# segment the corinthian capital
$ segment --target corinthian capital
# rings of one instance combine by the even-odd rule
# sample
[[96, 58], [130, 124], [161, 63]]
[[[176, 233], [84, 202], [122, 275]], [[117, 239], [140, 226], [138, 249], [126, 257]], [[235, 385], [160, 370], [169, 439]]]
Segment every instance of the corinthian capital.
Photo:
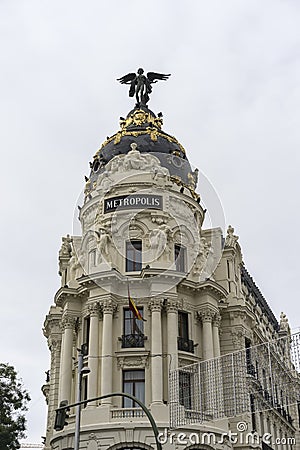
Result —
[[216, 313], [215, 309], [212, 308], [208, 306], [199, 310], [197, 314], [200, 321], [201, 319], [202, 323], [207, 322], [212, 322], [216, 314]]
[[163, 302], [159, 299], [152, 299], [149, 303], [149, 305], [148, 306], [151, 312], [157, 311], [161, 311], [162, 303]]
[[88, 309], [90, 316], [99, 316], [100, 309], [99, 304], [98, 302], [93, 302], [95, 303], [92, 303], [88, 305]]
[[73, 329], [74, 331], [76, 322], [76, 317], [72, 316], [69, 314], [64, 314], [61, 321], [61, 326], [63, 330], [68, 329], [66, 328]]
[[221, 316], [218, 312], [216, 313], [215, 314], [213, 318], [213, 324], [214, 326], [219, 327], [221, 322]]
[[167, 311], [167, 313], [178, 312], [179, 306], [179, 302], [176, 300], [170, 300], [168, 299], [165, 306]]
[[109, 299], [104, 301], [103, 302], [101, 306], [101, 307], [103, 314], [113, 314], [117, 309], [117, 305], [114, 300]]

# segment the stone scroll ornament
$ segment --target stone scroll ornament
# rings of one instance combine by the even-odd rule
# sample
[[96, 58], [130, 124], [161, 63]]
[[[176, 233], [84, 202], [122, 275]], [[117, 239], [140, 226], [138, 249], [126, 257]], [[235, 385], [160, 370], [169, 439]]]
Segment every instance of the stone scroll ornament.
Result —
[[160, 80], [167, 80], [171, 74], [162, 74], [153, 72], [149, 72], [145, 76], [143, 68], [139, 68], [136, 75], [135, 73], [130, 73], [116, 80], [123, 84], [130, 84], [129, 95], [131, 97], [136, 96], [137, 106], [146, 106], [149, 100], [149, 95], [152, 91], [152, 87], [151, 84], [155, 83]]

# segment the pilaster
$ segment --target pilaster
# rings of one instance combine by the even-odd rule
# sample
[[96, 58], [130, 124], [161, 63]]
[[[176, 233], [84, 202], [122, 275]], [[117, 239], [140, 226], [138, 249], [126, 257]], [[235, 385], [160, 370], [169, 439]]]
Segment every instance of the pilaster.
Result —
[[70, 402], [71, 397], [72, 377], [72, 363], [73, 341], [73, 334], [75, 329], [76, 319], [75, 317], [67, 313], [65, 313], [62, 318], [61, 325], [63, 331], [61, 353], [60, 378], [59, 401], [67, 400]]
[[161, 318], [161, 313], [162, 303], [160, 299], [152, 299], [149, 304], [149, 308], [151, 312], [151, 372], [152, 394], [152, 404], [162, 403], [163, 399], [163, 385], [162, 362], [162, 341]]

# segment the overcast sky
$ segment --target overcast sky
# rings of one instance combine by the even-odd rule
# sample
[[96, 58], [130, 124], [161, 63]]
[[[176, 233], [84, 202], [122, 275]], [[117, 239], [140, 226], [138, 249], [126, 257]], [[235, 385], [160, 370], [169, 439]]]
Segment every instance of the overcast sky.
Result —
[[118, 130], [118, 119], [132, 108], [134, 101], [128, 98], [128, 89], [114, 81], [119, 77], [138, 68], [172, 74], [168, 82], [156, 83], [149, 105], [153, 112], [164, 112], [164, 130], [177, 137], [186, 149], [190, 160], [210, 181], [222, 203], [226, 225], [231, 224], [239, 236], [246, 266], [278, 318], [282, 309], [288, 314], [293, 329], [300, 326], [298, 277], [299, 230], [300, 74], [300, 2], [296, 0], [206, 0], [98, 1], [58, 0], [0, 0], [0, 87], [2, 218], [0, 361], [13, 364], [21, 376], [32, 397], [28, 419], [28, 442], [39, 442], [45, 433], [46, 409], [41, 389], [49, 363], [49, 353], [42, 332], [42, 325], [60, 282], [57, 272], [57, 255], [62, 235], [72, 232], [74, 211], [89, 168], [88, 163], [105, 138]]

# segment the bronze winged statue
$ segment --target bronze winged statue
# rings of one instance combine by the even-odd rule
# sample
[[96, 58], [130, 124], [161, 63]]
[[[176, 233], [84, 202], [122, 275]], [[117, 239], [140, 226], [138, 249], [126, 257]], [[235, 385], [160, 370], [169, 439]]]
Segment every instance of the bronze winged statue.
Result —
[[170, 74], [163, 74], [152, 72], [148, 72], [146, 77], [143, 69], [139, 67], [137, 74], [133, 73], [130, 73], [116, 80], [123, 84], [130, 84], [129, 96], [132, 97], [136, 95], [137, 104], [138, 106], [142, 105], [145, 107], [149, 100], [149, 95], [152, 91], [152, 87], [151, 84], [155, 83], [159, 80], [167, 80], [170, 76]]

